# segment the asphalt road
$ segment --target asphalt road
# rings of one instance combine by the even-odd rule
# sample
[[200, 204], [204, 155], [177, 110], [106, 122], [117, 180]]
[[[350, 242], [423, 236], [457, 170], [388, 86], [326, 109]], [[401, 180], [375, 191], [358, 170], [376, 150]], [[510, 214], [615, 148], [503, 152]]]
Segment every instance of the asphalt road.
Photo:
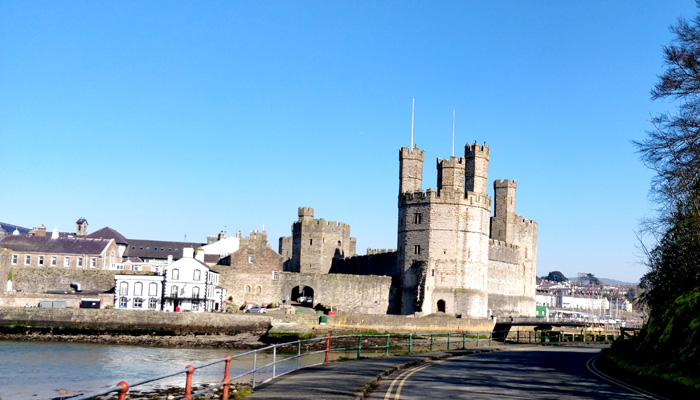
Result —
[[600, 348], [564, 346], [562, 347], [528, 347], [520, 349], [455, 357], [443, 360], [436, 360], [394, 373], [380, 382], [378, 388], [371, 394], [370, 399], [398, 400], [425, 399], [582, 399], [647, 399], [651, 398], [641, 394], [635, 393], [600, 379], [588, 369], [587, 362], [600, 352]]

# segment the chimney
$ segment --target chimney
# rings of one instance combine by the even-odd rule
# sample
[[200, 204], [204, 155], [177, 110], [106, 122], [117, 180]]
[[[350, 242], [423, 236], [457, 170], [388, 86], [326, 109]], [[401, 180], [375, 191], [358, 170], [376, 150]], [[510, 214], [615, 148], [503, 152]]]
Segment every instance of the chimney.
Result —
[[195, 255], [195, 259], [201, 262], [204, 262], [204, 251], [197, 251]]
[[183, 258], [193, 258], [194, 256], [194, 249], [191, 247], [184, 247], [183, 250]]

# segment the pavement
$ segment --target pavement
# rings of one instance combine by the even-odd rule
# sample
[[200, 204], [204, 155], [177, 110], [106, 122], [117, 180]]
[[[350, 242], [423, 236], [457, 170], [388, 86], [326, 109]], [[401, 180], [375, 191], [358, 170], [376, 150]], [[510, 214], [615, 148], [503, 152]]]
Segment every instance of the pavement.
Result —
[[503, 346], [492, 346], [470, 349], [431, 353], [424, 353], [398, 356], [334, 362], [326, 364], [302, 369], [282, 376], [258, 386], [252, 395], [246, 398], [267, 400], [282, 399], [289, 400], [300, 399], [334, 400], [339, 399], [361, 399], [368, 385], [397, 370], [436, 358], [442, 358], [488, 351], [493, 351]]

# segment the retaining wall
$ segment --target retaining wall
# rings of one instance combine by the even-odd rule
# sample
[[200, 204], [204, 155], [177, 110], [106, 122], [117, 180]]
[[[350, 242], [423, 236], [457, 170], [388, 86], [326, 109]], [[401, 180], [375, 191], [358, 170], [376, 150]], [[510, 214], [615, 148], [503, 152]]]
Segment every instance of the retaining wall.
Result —
[[78, 333], [119, 333], [132, 334], [137, 333], [150, 334], [170, 334], [181, 335], [190, 333], [195, 334], [226, 334], [231, 335], [243, 332], [254, 332], [265, 333], [271, 326], [271, 318], [264, 316], [257, 316], [214, 313], [172, 313], [157, 311], [145, 311], [80, 309], [16, 308], [2, 307], [0, 311], [0, 326], [8, 327], [15, 326], [23, 326], [48, 329], [74, 330]]

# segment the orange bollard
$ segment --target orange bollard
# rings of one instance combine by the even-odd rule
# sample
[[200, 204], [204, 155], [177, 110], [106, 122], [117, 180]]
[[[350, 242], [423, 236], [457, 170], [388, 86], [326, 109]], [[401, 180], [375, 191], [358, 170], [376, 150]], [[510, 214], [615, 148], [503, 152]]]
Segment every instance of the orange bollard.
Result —
[[329, 361], [330, 343], [331, 336], [329, 335], [327, 336], [326, 347], [325, 358], [324, 363], [328, 363]]
[[186, 382], [185, 393], [183, 397], [184, 398], [189, 400], [193, 400], [192, 393], [192, 376], [195, 369], [192, 365], [188, 365], [184, 368], [188, 369], [187, 373]]
[[228, 400], [228, 395], [230, 383], [230, 374], [229, 376], [230, 364], [232, 357], [229, 355], [226, 356], [225, 369], [223, 381], [225, 383], [223, 387], [222, 400]]
[[117, 384], [117, 385], [122, 387], [123, 388], [119, 391], [118, 400], [126, 400], [126, 395], [129, 389], [129, 385], [124, 381], [122, 381]]

